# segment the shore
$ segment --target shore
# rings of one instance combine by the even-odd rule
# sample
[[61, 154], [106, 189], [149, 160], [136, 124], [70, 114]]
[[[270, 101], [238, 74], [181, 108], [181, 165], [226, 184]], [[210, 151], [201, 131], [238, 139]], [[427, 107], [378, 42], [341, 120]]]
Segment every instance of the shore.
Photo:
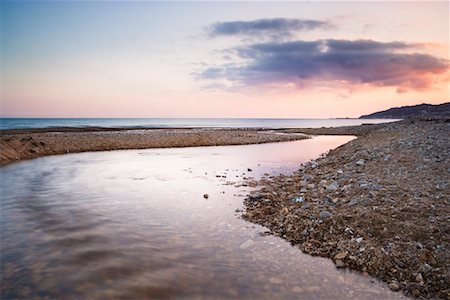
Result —
[[299, 140], [308, 138], [307, 135], [296, 133], [282, 133], [264, 129], [224, 129], [202, 128], [150, 129], [137, 128], [133, 129], [115, 128], [53, 128], [49, 129], [26, 129], [4, 130], [0, 131], [0, 165], [23, 159], [29, 159], [42, 156], [90, 151], [99, 151], [133, 149], [160, 148], [207, 146], [240, 145]]
[[444, 118], [435, 120], [423, 118], [385, 124], [355, 127], [323, 129], [290, 129], [283, 132], [301, 132], [307, 134], [354, 134], [358, 138], [303, 166], [292, 175], [269, 176], [249, 184], [258, 188], [245, 201], [246, 209], [242, 218], [269, 228], [270, 233], [282, 237], [308, 254], [331, 258], [338, 268], [347, 268], [363, 272], [386, 282], [393, 291], [403, 291], [404, 295], [422, 298], [450, 298], [450, 218], [450, 155], [449, 120]]
[[450, 298], [449, 268], [450, 264], [450, 205], [450, 157], [449, 120], [421, 118], [392, 123], [331, 128], [275, 129], [222, 129], [200, 128], [156, 129], [66, 128], [5, 130], [0, 132], [0, 165], [17, 160], [49, 155], [89, 151], [250, 144], [308, 139], [308, 135], [356, 135], [358, 138], [305, 165], [291, 175], [270, 176], [257, 181], [249, 181], [248, 185], [258, 187], [245, 201], [244, 219], [267, 227], [272, 234], [282, 237], [308, 254], [332, 258], [337, 267], [357, 270], [386, 282], [393, 291], [402, 291], [405, 295], [423, 298]]

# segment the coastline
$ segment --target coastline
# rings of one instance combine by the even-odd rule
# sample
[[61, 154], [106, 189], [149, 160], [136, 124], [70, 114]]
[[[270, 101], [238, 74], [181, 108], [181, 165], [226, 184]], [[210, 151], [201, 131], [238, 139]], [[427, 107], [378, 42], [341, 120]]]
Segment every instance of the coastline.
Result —
[[359, 137], [333, 150], [316, 160], [307, 163], [291, 175], [272, 176], [248, 183], [256, 188], [244, 202], [246, 209], [242, 218], [269, 228], [271, 234], [282, 237], [308, 254], [331, 258], [338, 268], [349, 268], [377, 278], [387, 283], [392, 290], [401, 291], [408, 296], [423, 298], [450, 298], [449, 274], [450, 268], [450, 225], [449, 221], [450, 209], [450, 159], [449, 118], [416, 118], [394, 123], [353, 128], [284, 130], [288, 132], [300, 132], [310, 134], [353, 134]]
[[131, 128], [44, 128], [40, 129], [24, 129], [0, 130], [0, 166], [19, 160], [36, 158], [43, 156], [94, 151], [101, 151], [135, 149], [164, 148], [210, 146], [241, 145], [300, 140], [310, 138], [306, 135], [297, 133], [286, 133], [272, 132], [268, 129], [198, 128], [165, 128], [153, 129]]
[[[392, 123], [340, 127], [267, 129], [179, 128], [152, 129], [132, 128], [65, 128], [0, 130], [0, 164], [6, 164], [19, 159], [28, 159], [41, 156], [79, 152], [132, 149], [252, 144], [298, 140], [307, 138], [311, 135], [354, 135], [359, 138], [330, 151], [327, 155], [306, 164], [293, 174], [267, 177], [257, 181], [250, 181], [248, 185], [260, 188], [246, 198], [243, 219], [268, 227], [271, 233], [282, 237], [308, 254], [331, 258], [339, 268], [353, 269], [387, 282], [392, 290], [401, 291], [408, 296], [424, 298], [446, 298], [450, 297], [449, 280], [450, 243], [448, 217], [449, 213], [449, 159], [448, 118], [425, 118], [421, 117]], [[297, 203], [292, 199], [303, 196], [303, 202]]]

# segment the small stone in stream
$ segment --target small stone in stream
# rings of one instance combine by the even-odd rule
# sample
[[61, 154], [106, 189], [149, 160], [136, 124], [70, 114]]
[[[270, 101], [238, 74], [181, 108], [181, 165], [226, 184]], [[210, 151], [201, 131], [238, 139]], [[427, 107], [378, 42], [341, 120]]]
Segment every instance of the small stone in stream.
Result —
[[273, 284], [280, 284], [284, 282], [279, 278], [273, 277], [271, 278], [270, 278], [269, 282]]
[[293, 288], [292, 287], [292, 292], [295, 293], [302, 293], [304, 292], [303, 288], [296, 286]]
[[250, 247], [254, 244], [254, 241], [250, 239], [240, 245], [239, 248], [242, 249], [246, 249]]
[[248, 168], [247, 171], [250, 172], [253, 170], [250, 168]]
[[322, 210], [319, 214], [319, 218], [323, 220], [331, 218], [332, 214], [329, 212], [325, 210]]
[[363, 240], [363, 238], [361, 237], [357, 238], [356, 241], [357, 243], [361, 243]]
[[395, 282], [390, 282], [392, 283], [388, 283], [390, 284], [388, 285], [390, 289], [394, 291], [398, 291], [400, 288], [399, 284]]
[[234, 210], [236, 211], [234, 212], [238, 213], [242, 212], [242, 210], [238, 208]]
[[415, 278], [416, 282], [423, 282], [423, 277], [421, 273], [419, 273]]
[[337, 174], [343, 174], [343, 170], [342, 169], [338, 169], [337, 172]]
[[365, 161], [363, 159], [359, 159], [356, 163], [356, 165], [359, 165], [360, 166], [365, 164]]
[[341, 252], [335, 255], [334, 259], [337, 260], [335, 261], [341, 260], [341, 261], [347, 257], [348, 253], [348, 251], [344, 251], [346, 252]]
[[347, 205], [347, 206], [351, 207], [357, 205], [358, 204], [358, 200], [354, 199], [350, 201]]
[[204, 194], [203, 196], [206, 200], [207, 198], [208, 200], [209, 196], [208, 194]]
[[344, 262], [340, 260], [337, 260], [335, 263], [337, 268], [344, 268], [346, 266]]

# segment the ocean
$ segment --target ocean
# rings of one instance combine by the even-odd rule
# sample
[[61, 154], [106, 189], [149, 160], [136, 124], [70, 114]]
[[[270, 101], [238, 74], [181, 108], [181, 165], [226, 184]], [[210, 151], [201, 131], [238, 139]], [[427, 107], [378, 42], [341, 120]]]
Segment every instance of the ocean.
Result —
[[90, 127], [119, 128], [180, 128], [210, 127], [227, 128], [288, 128], [311, 127], [315, 128], [322, 127], [333, 127], [357, 125], [368, 123], [374, 124], [379, 123], [397, 121], [393, 119], [289, 119], [265, 118], [0, 118], [0, 129], [43, 128], [68, 127], [79, 127], [77, 128]]

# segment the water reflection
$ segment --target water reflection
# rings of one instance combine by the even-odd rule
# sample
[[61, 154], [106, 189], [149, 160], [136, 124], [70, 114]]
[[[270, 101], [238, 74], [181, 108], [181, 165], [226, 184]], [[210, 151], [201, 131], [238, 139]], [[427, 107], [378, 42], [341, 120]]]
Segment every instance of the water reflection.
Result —
[[[294, 298], [303, 297], [311, 299], [338, 298], [389, 298], [395, 296], [379, 284], [361, 276], [336, 270], [330, 261], [305, 255], [279, 238], [261, 235], [265, 228], [242, 221], [234, 210], [242, 208], [242, 200], [249, 188], [235, 185], [245, 177], [258, 177], [265, 173], [287, 172], [296, 168], [299, 164], [349, 140], [352, 137], [319, 137], [311, 140], [261, 145], [117, 151], [56, 156], [21, 162], [1, 168], [2, 208], [1, 218], [2, 248], [1, 261], [2, 273], [1, 298], [20, 298], [43, 297], [71, 299], [88, 298], [155, 298], [168, 297], [245, 298]], [[208, 199], [202, 198], [205, 193], [209, 195]]]

